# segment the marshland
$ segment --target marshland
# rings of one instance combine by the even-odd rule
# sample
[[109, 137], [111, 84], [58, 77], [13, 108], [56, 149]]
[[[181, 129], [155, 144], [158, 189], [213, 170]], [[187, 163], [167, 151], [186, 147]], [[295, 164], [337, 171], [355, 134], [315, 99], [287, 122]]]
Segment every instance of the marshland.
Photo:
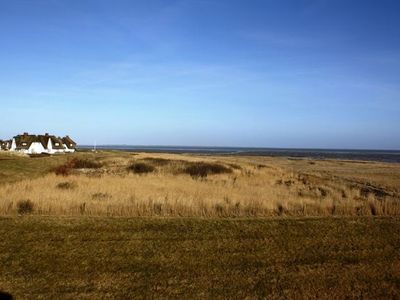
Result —
[[356, 161], [302, 159], [250, 156], [136, 153], [115, 151], [99, 151], [40, 157], [31, 157], [1, 153], [0, 161], [0, 292], [20, 298], [247, 298], [394, 298], [399, 297], [400, 283], [400, 204], [400, 164]]
[[[12, 155], [1, 155], [0, 162], [2, 176], [0, 188], [0, 215], [15, 215], [21, 213], [44, 215], [134, 216], [197, 217], [267, 217], [312, 216], [400, 216], [400, 165], [375, 162], [274, 158], [258, 156], [209, 156], [203, 155], [135, 153], [106, 151], [97, 153], [85, 152], [67, 156], [31, 158]], [[21, 209], [27, 202], [29, 208]]]

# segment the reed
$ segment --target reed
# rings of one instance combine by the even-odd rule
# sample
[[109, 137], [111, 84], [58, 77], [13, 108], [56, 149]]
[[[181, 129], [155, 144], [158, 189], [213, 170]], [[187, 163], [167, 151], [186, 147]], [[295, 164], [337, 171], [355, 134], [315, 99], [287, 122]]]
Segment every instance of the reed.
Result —
[[137, 156], [117, 155], [101, 157], [101, 162], [96, 162], [96, 168], [75, 169], [64, 176], [58, 176], [54, 173], [46, 173], [42, 177], [17, 181], [0, 185], [0, 215], [15, 215], [19, 213], [19, 202], [29, 200], [34, 208], [30, 214], [56, 215], [129, 216], [239, 217], [296, 216], [315, 216], [400, 215], [399, 193], [394, 186], [385, 186], [369, 181], [336, 176], [335, 170], [326, 174], [318, 170], [318, 163], [306, 164], [313, 168], [313, 173], [296, 170], [296, 165], [287, 166], [287, 160], [270, 160], [259, 162], [260, 158], [204, 157], [141, 154]]

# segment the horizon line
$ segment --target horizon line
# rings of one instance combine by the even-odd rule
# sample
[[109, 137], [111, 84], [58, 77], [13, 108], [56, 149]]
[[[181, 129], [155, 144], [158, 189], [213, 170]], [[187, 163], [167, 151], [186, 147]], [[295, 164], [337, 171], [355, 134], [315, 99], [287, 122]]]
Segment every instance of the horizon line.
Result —
[[[400, 152], [400, 149], [388, 149], [380, 148], [382, 149], [374, 148], [337, 148], [315, 147], [284, 147], [250, 146], [207, 146], [189, 145], [191, 146], [185, 145], [146, 145], [124, 144], [96, 144], [96, 148], [107, 147], [125, 147], [148, 148], [193, 148], [191, 149], [197, 148], [208, 149], [212, 148], [221, 149], [257, 149], [264, 150], [262, 149], [275, 150], [312, 150], [333, 151], [331, 150], [338, 151], [379, 151]], [[84, 147], [93, 147], [95, 144], [83, 144], [77, 146], [77, 148]]]

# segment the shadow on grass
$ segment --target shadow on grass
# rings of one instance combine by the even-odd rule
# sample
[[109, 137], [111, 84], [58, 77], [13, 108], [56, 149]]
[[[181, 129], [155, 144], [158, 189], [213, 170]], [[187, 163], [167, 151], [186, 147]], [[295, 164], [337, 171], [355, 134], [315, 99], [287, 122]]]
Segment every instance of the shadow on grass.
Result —
[[0, 300], [12, 300], [13, 298], [13, 296], [9, 293], [1, 291], [0, 292]]

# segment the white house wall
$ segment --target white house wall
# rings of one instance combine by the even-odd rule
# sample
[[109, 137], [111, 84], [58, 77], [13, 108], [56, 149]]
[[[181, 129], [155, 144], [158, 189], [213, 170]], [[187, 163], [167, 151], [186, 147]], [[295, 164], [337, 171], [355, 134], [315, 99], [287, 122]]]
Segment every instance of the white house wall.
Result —
[[47, 150], [46, 152], [50, 154], [61, 153], [68, 152], [63, 149], [53, 149], [53, 147], [51, 139], [49, 137], [47, 146]]
[[73, 149], [67, 148], [69, 147], [65, 144], [63, 144], [64, 148], [63, 152], [70, 153], [74, 153], [75, 151], [75, 149], [71, 148]]
[[67, 152], [63, 149], [53, 149], [53, 152], [51, 153], [62, 153]]
[[15, 151], [16, 149], [16, 143], [15, 138], [13, 138], [11, 146], [10, 151]]
[[47, 146], [47, 150], [46, 152], [50, 154], [54, 154], [55, 153], [59, 151], [55, 149], [53, 149], [53, 147], [50, 137], [48, 140]]
[[29, 154], [39, 154], [47, 151], [45, 149], [43, 146], [40, 142], [33, 142], [30, 146], [27, 152]]
[[48, 140], [46, 152], [51, 154], [52, 152], [53, 154], [52, 149], [53, 151], [52, 146], [51, 139], [49, 138]]

